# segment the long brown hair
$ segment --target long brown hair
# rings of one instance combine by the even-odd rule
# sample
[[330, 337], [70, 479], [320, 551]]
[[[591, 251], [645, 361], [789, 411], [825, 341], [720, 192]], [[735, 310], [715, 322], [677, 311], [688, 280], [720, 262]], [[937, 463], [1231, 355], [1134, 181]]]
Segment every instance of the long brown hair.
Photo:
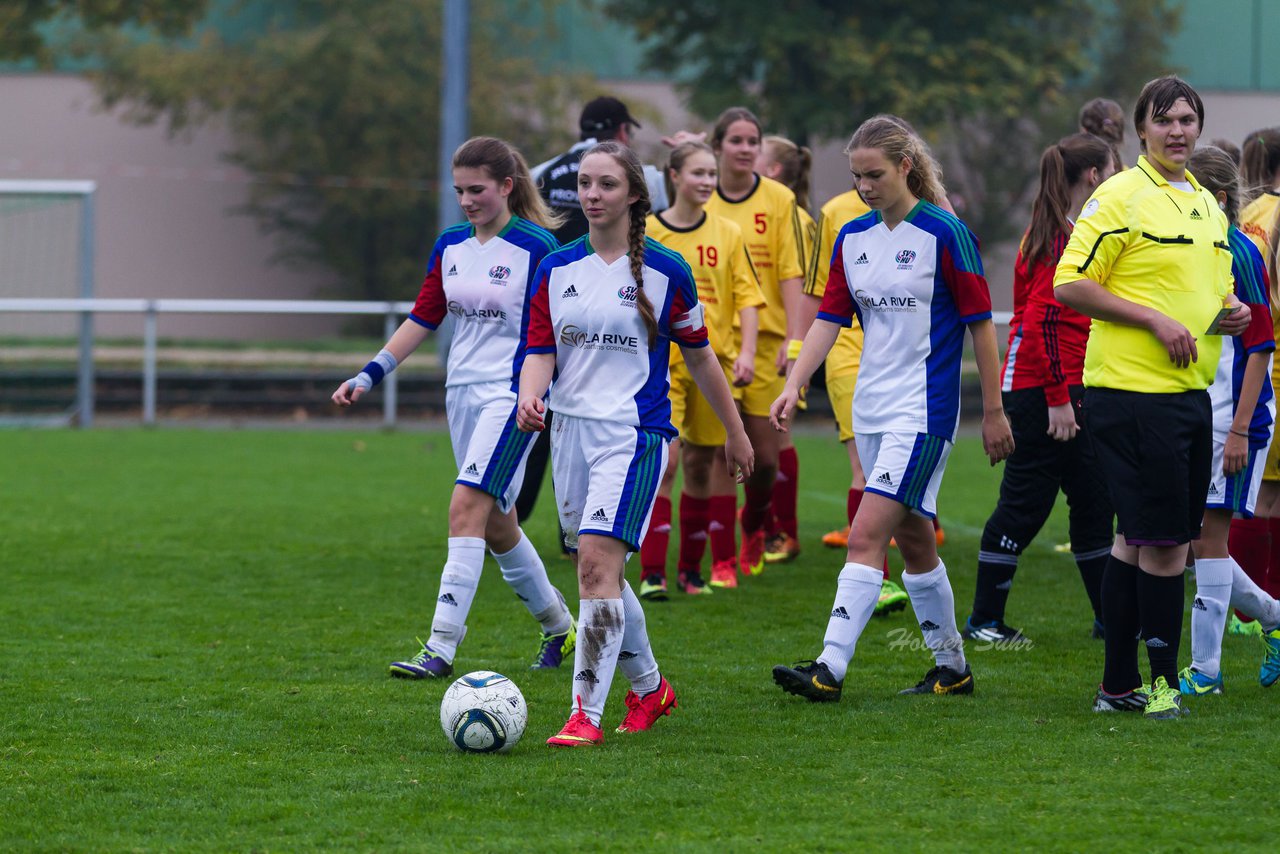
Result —
[[598, 143], [585, 153], [582, 159], [593, 154], [603, 154], [611, 156], [622, 168], [628, 184], [628, 194], [638, 196], [629, 209], [628, 252], [632, 276], [637, 288], [637, 306], [647, 331], [649, 350], [653, 349], [657, 341], [658, 327], [654, 308], [644, 289], [643, 274], [645, 251], [645, 220], [650, 210], [650, 197], [641, 162], [633, 150], [614, 140]]
[[714, 152], [710, 145], [699, 140], [687, 140], [674, 147], [670, 152], [666, 166], [663, 172], [664, 182], [668, 198], [674, 206], [676, 194], [676, 188], [670, 174], [680, 172], [691, 155], [696, 152], [704, 152], [714, 157]]
[[778, 180], [794, 192], [798, 208], [809, 209], [810, 177], [812, 162], [812, 154], [809, 148], [799, 145], [787, 138], [776, 135], [769, 135], [762, 140], [762, 148], [772, 160], [781, 166]]
[[908, 159], [913, 166], [907, 175], [907, 187], [914, 196], [939, 206], [946, 197], [942, 182], [942, 172], [927, 145], [904, 120], [890, 114], [880, 114], [864, 121], [854, 133], [844, 151], [846, 155], [859, 148], [869, 148], [881, 150], [895, 166]]
[[1225, 192], [1224, 210], [1228, 220], [1232, 225], [1236, 224], [1241, 207], [1241, 188], [1239, 171], [1227, 152], [1213, 145], [1198, 146], [1187, 162], [1187, 167], [1203, 187], [1216, 196], [1218, 192]]
[[1082, 179], [1089, 168], [1096, 168], [1103, 171], [1112, 159], [1112, 148], [1105, 139], [1088, 132], [1082, 132], [1065, 137], [1043, 151], [1040, 161], [1040, 183], [1033, 203], [1031, 221], [1022, 246], [1022, 258], [1029, 268], [1041, 260], [1047, 263], [1056, 263], [1056, 245], [1061, 236], [1070, 232], [1068, 215], [1071, 205], [1071, 191]]
[[481, 136], [469, 139], [456, 150], [452, 159], [452, 168], [475, 168], [484, 169], [490, 177], [500, 183], [509, 177], [514, 185], [507, 201], [510, 212], [549, 230], [554, 230], [564, 223], [564, 218], [551, 210], [538, 191], [525, 159], [512, 145], [498, 138]]
[[717, 151], [721, 148], [729, 127], [734, 123], [741, 120], [747, 121], [755, 125], [757, 132], [763, 136], [763, 132], [761, 123], [757, 116], [747, 107], [729, 107], [721, 113], [714, 126], [711, 141], [712, 147]]
[[1280, 128], [1268, 128], [1251, 133], [1245, 141], [1241, 152], [1241, 172], [1246, 191], [1246, 204], [1266, 192], [1275, 190], [1276, 173], [1280, 168]]

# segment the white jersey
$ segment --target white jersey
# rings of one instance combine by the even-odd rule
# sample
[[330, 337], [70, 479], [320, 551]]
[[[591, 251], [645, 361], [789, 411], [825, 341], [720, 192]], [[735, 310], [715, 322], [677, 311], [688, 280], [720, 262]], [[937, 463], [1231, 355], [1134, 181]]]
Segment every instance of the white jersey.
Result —
[[960, 372], [965, 324], [991, 317], [991, 302], [975, 237], [958, 218], [923, 200], [891, 231], [876, 210], [847, 223], [836, 238], [827, 286], [817, 317], [848, 327], [855, 313], [864, 332], [864, 348], [854, 396], [853, 413], [855, 433], [923, 433], [954, 441], [960, 413]]
[[558, 246], [550, 232], [515, 215], [501, 232], [481, 245], [470, 223], [447, 228], [439, 237], [432, 252], [427, 274], [410, 319], [434, 331], [447, 312], [455, 316], [455, 329], [446, 365], [446, 387], [496, 381], [514, 384], [524, 358], [524, 332], [533, 277], [544, 257]]
[[692, 273], [683, 257], [646, 237], [643, 276], [645, 294], [653, 305], [659, 333], [653, 349], [649, 348], [646, 328], [637, 307], [637, 290], [627, 254], [606, 265], [583, 237], [546, 257], [537, 274], [528, 327], [527, 352], [556, 354], [556, 371], [550, 405], [554, 412], [587, 419], [612, 421], [658, 432], [671, 439], [677, 435], [671, 424], [668, 378], [669, 345], [672, 340], [687, 348], [709, 345]]

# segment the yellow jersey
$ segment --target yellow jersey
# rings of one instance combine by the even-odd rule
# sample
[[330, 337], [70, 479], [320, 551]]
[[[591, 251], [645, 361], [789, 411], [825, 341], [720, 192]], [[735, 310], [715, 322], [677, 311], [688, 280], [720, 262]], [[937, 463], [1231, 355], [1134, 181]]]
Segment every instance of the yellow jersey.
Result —
[[[805, 293], [820, 299], [825, 293], [836, 237], [845, 224], [871, 210], [854, 189], [830, 199], [822, 208], [817, 225], [817, 233], [805, 286]], [[850, 327], [842, 328], [826, 360], [826, 374], [829, 379], [856, 375], [860, 365], [860, 358], [863, 346], [863, 333], [855, 315]]]
[[726, 199], [718, 188], [706, 205], [706, 212], [728, 218], [739, 226], [766, 302], [760, 313], [760, 334], [782, 338], [787, 334], [786, 316], [781, 297], [780, 281], [804, 277], [805, 269], [801, 254], [802, 234], [794, 193], [779, 182], [757, 175], [755, 186], [743, 198], [733, 201]]
[[1252, 240], [1262, 255], [1265, 264], [1269, 265], [1271, 252], [1271, 240], [1277, 225], [1277, 217], [1280, 212], [1280, 192], [1272, 190], [1264, 193], [1244, 208], [1239, 215], [1239, 229]]
[[[731, 366], [739, 353], [733, 330], [738, 321], [738, 312], [743, 308], [763, 305], [765, 301], [738, 225], [727, 219], [704, 211], [701, 222], [690, 228], [673, 227], [659, 214], [651, 214], [646, 221], [646, 234], [682, 256], [691, 268], [696, 284], [699, 301], [704, 307], [705, 321], [711, 346], [725, 366]], [[678, 348], [672, 348], [671, 364], [683, 360]]]
[[1201, 187], [1190, 172], [1185, 173], [1190, 191], [1174, 187], [1152, 167], [1144, 154], [1136, 167], [1115, 175], [1102, 184], [1084, 206], [1055, 272], [1054, 287], [1087, 278], [1099, 283], [1116, 296], [1159, 311], [1184, 325], [1197, 338], [1198, 360], [1185, 368], [1176, 367], [1169, 359], [1166, 348], [1147, 329], [1096, 319], [1092, 319], [1083, 375], [1084, 385], [1139, 392], [1168, 393], [1207, 388], [1211, 383], [1220, 357], [1222, 337], [1205, 333], [1234, 287], [1226, 219], [1213, 195]]

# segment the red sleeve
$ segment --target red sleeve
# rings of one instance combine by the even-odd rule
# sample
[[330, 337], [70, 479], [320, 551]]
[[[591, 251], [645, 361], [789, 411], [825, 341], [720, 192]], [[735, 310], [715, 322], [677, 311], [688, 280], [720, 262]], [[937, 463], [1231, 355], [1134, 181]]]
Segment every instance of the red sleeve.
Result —
[[940, 263], [943, 280], [957, 306], [961, 322], [966, 324], [990, 318], [992, 310], [989, 288], [985, 278], [980, 270], [966, 269], [961, 265], [956, 265], [950, 246], [943, 246], [941, 254]]
[[672, 299], [668, 326], [670, 338], [682, 347], [698, 348], [709, 345], [708, 331], [703, 320], [703, 312], [697, 301], [692, 279], [688, 283], [676, 288]]
[[1247, 353], [1271, 351], [1275, 349], [1275, 340], [1272, 316], [1268, 306], [1255, 303], [1245, 303], [1251, 311], [1251, 322], [1241, 337], [1241, 341]]
[[437, 244], [431, 258], [426, 276], [414, 307], [409, 318], [429, 329], [435, 330], [443, 319], [446, 311], [446, 301], [441, 274], [442, 254], [441, 247]]
[[818, 311], [817, 317], [844, 327], [850, 327], [856, 310], [846, 277], [843, 256], [843, 233], [837, 237], [826, 285]]
[[[1061, 306], [1054, 297], [1053, 280], [1056, 270], [1057, 261], [1065, 250], [1068, 234], [1062, 233], [1055, 240], [1052, 252], [1053, 263], [1038, 262], [1032, 269], [1027, 286], [1027, 299], [1037, 307], [1040, 337], [1044, 355], [1042, 380], [1044, 384], [1047, 406], [1059, 406], [1071, 403], [1066, 373], [1063, 368], [1063, 355], [1061, 351], [1061, 334], [1070, 332], [1061, 323]], [[1029, 304], [1027, 310], [1030, 315], [1032, 310]]]
[[532, 286], [534, 290], [529, 304], [526, 337], [526, 353], [556, 353], [556, 346], [549, 308], [548, 283], [550, 272], [544, 267], [540, 267]]

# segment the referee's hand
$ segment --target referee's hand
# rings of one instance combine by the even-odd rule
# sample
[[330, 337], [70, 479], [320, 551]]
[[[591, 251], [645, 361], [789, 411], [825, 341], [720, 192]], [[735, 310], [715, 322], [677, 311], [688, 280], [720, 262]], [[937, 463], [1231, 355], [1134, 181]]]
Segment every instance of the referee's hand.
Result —
[[1150, 330], [1165, 348], [1172, 363], [1180, 368], [1185, 368], [1198, 360], [1198, 351], [1195, 338], [1186, 327], [1177, 321], [1157, 311], [1150, 323]]

